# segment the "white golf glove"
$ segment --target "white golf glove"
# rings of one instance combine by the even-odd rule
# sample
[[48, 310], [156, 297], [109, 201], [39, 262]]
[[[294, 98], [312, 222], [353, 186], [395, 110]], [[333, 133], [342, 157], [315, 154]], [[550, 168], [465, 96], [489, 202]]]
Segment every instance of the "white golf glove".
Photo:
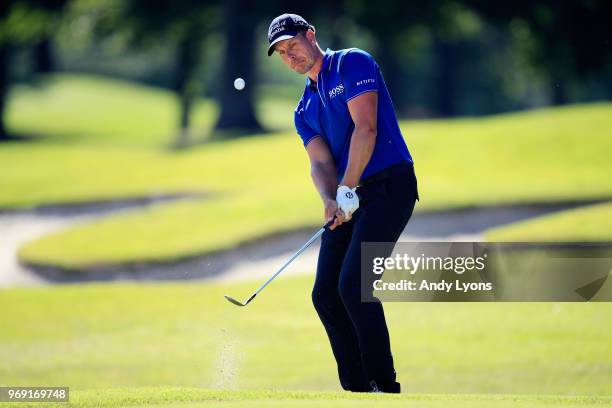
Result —
[[355, 188], [352, 189], [345, 185], [340, 185], [337, 190], [336, 201], [339, 209], [344, 213], [346, 220], [350, 220], [353, 214], [359, 207], [359, 199]]

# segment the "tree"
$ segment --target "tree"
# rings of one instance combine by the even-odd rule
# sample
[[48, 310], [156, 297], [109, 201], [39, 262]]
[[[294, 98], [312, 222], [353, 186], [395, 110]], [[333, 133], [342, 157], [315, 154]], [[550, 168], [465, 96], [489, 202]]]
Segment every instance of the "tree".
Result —
[[435, 23], [437, 2], [423, 0], [398, 2], [394, 0], [378, 0], [374, 6], [368, 0], [354, 0], [346, 7], [346, 12], [350, 14], [358, 24], [374, 33], [377, 40], [377, 59], [380, 64], [386, 83], [392, 97], [395, 106], [400, 113], [406, 106], [406, 100], [403, 93], [403, 89], [408, 82], [403, 72], [401, 59], [398, 55], [398, 47], [403, 46], [400, 42], [401, 36], [412, 25], [424, 22], [431, 24]]
[[612, 3], [604, 0], [518, 0], [506, 3], [481, 0], [464, 0], [465, 4], [477, 11], [484, 17], [499, 24], [511, 25], [521, 21], [528, 27], [531, 44], [529, 57], [535, 67], [547, 75], [551, 84], [551, 99], [554, 104], [566, 103], [568, 99], [565, 84], [574, 77], [580, 78], [599, 71], [609, 62], [612, 55], [612, 47], [610, 47], [610, 18], [612, 14]]
[[53, 56], [53, 43], [51, 35], [47, 34], [40, 39], [34, 46], [34, 71], [38, 74], [47, 74], [53, 72], [55, 67], [55, 62]]
[[176, 45], [176, 63], [174, 71], [173, 90], [177, 93], [179, 105], [179, 134], [174, 144], [184, 147], [190, 143], [189, 134], [190, 118], [193, 104], [202, 91], [202, 82], [199, 77], [200, 68], [203, 62], [203, 42], [206, 37], [216, 26], [217, 7], [215, 2], [199, 2], [188, 0], [174, 0], [170, 2], [159, 0], [131, 0], [117, 1], [109, 8], [109, 2], [100, 3], [98, 7], [112, 10], [111, 12], [89, 11], [96, 16], [96, 32], [97, 36], [124, 35], [132, 47], [143, 48], [153, 47], [161, 41], [168, 42]]
[[67, 0], [21, 0], [17, 1], [5, 1], [0, 6], [0, 142], [13, 139], [6, 128], [4, 117], [6, 106], [6, 101], [10, 87], [11, 79], [10, 69], [12, 52], [17, 48], [32, 45], [51, 35], [59, 23], [61, 15]]
[[9, 134], [6, 128], [4, 117], [5, 108], [8, 91], [10, 80], [9, 76], [10, 54], [10, 44], [4, 43], [0, 45], [0, 141], [10, 140]]
[[[224, 4], [224, 18], [223, 33], [225, 40], [225, 46], [222, 60], [218, 98], [220, 109], [220, 115], [215, 128], [219, 130], [231, 130], [240, 134], [250, 134], [264, 130], [255, 116], [253, 85], [255, 77], [255, 35], [256, 25], [258, 21], [255, 2], [248, 0], [226, 0]], [[233, 82], [236, 77], [242, 77], [246, 82], [247, 86], [241, 91], [236, 91], [233, 87]]]

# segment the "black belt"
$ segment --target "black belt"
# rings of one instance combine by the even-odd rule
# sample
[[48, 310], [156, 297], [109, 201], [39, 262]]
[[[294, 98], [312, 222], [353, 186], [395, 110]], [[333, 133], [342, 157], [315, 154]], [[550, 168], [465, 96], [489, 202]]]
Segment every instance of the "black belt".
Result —
[[410, 173], [414, 171], [413, 164], [405, 162], [400, 162], [402, 163], [395, 164], [362, 180], [359, 186], [363, 186], [372, 184], [383, 180], [393, 175], [401, 173]]

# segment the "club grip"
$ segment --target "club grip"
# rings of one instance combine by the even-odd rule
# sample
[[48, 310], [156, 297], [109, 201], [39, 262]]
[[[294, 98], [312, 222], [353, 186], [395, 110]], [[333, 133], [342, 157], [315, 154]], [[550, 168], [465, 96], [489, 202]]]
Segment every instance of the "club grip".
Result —
[[334, 217], [323, 226], [323, 228], [327, 229], [332, 225], [333, 225], [334, 222], [336, 218], [335, 214]]

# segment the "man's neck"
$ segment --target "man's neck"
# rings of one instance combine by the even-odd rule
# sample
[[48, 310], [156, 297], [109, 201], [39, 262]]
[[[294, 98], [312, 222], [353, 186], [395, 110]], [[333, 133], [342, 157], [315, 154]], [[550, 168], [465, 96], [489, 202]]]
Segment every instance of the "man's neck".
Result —
[[317, 81], [317, 77], [322, 67], [324, 53], [319, 47], [315, 63], [314, 64], [310, 71], [309, 70], [306, 74], [311, 80], [312, 81], [316, 83]]

